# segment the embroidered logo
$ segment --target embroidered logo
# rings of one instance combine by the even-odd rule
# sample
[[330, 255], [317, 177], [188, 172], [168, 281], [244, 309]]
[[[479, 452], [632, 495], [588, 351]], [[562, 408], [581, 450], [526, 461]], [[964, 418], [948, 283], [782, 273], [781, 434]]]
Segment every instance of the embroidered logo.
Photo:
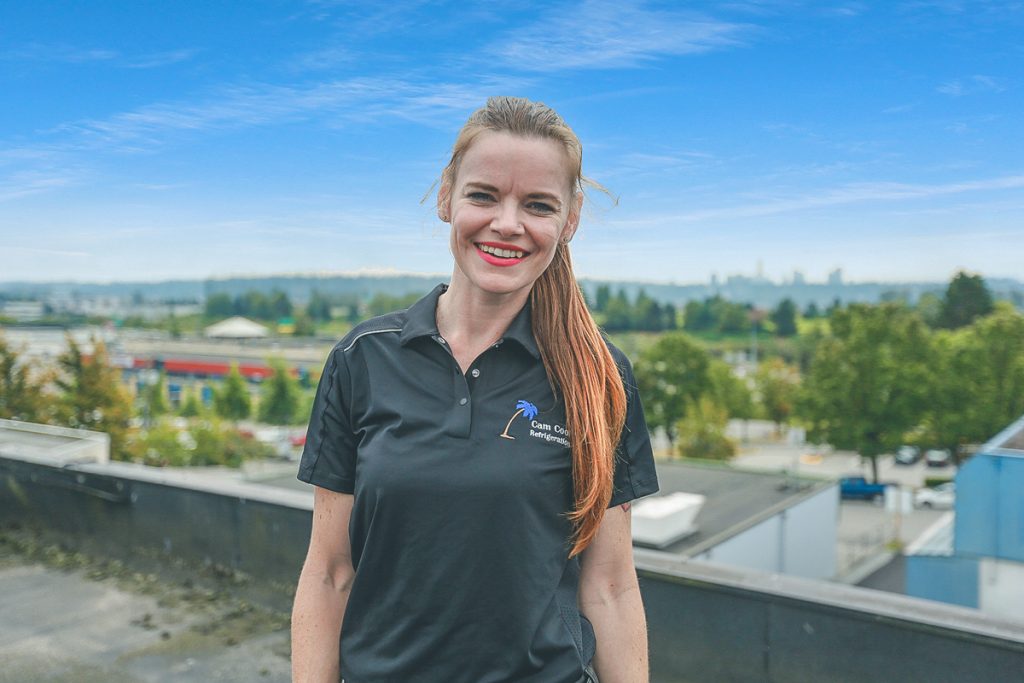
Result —
[[526, 420], [531, 420], [538, 414], [538, 410], [536, 406], [529, 402], [524, 400], [519, 400], [516, 404], [516, 411], [508, 422], [504, 431], [499, 436], [503, 438], [514, 440], [516, 438], [508, 433], [516, 417], [522, 415]]

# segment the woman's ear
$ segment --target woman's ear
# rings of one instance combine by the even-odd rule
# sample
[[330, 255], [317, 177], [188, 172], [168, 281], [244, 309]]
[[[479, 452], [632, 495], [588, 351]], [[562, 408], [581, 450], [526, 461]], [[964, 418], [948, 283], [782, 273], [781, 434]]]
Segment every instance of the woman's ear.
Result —
[[583, 192], [576, 192], [570, 204], [569, 214], [562, 232], [560, 240], [563, 243], [568, 243], [574, 235], [579, 225], [584, 197]]
[[447, 223], [451, 220], [450, 201], [451, 184], [446, 180], [442, 180], [438, 188], [437, 201], [437, 216], [443, 222]]

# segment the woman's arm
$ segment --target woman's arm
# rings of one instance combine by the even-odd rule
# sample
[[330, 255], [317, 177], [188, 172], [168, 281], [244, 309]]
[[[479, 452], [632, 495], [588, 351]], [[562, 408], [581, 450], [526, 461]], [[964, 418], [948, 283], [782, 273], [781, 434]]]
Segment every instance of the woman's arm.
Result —
[[339, 679], [339, 642], [342, 622], [354, 573], [351, 560], [351, 552], [348, 528], [354, 497], [315, 486], [312, 532], [308, 551], [299, 579], [293, 608], [291, 625], [292, 659], [292, 676], [295, 683], [337, 683]]
[[633, 560], [631, 530], [631, 512], [628, 503], [607, 510], [597, 535], [581, 556], [581, 573], [579, 593], [580, 609], [594, 627], [597, 643], [594, 666], [601, 683], [647, 683], [649, 679], [646, 621]]

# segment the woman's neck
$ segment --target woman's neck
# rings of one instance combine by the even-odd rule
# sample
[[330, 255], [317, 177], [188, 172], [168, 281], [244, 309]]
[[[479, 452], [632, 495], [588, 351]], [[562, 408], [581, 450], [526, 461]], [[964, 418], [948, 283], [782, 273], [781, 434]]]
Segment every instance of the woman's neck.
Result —
[[530, 290], [508, 294], [496, 295], [461, 286], [457, 278], [453, 278], [452, 284], [439, 299], [435, 313], [438, 331], [448, 344], [463, 371], [467, 371], [472, 362], [488, 347], [500, 339], [515, 317], [526, 303]]

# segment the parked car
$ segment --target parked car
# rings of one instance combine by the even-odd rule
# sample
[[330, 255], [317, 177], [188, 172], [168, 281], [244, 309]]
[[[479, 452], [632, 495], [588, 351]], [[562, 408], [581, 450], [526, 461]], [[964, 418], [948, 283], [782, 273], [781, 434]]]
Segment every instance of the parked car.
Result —
[[912, 465], [919, 461], [921, 457], [921, 449], [915, 446], [904, 445], [900, 447], [894, 457], [895, 464], [900, 465]]
[[955, 486], [954, 482], [947, 482], [931, 488], [923, 488], [916, 491], [914, 497], [914, 501], [915, 507], [919, 507], [933, 509], [950, 509], [954, 507], [955, 503]]
[[950, 451], [947, 449], [931, 449], [926, 451], [925, 456], [925, 462], [928, 467], [946, 467], [952, 463], [952, 459]]
[[846, 499], [856, 499], [873, 500], [884, 496], [886, 488], [892, 484], [888, 483], [870, 483], [862, 476], [848, 476], [840, 479], [840, 490], [841, 498]]

